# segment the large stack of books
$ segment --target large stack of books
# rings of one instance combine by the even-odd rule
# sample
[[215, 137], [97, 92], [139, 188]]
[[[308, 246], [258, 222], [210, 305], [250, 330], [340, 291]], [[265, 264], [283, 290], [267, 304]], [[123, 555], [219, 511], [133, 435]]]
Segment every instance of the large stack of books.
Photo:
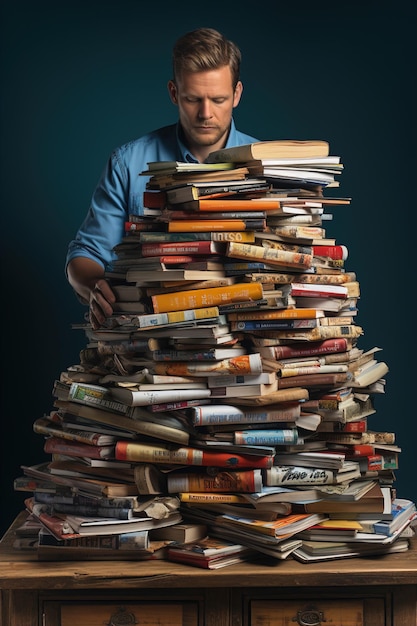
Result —
[[[350, 198], [331, 195], [344, 168], [339, 157], [330, 155], [326, 141], [269, 141], [213, 152], [205, 165], [170, 162], [149, 163], [144, 216], [129, 216], [125, 236], [118, 246], [113, 270], [107, 274], [117, 299], [112, 317], [97, 331], [86, 322], [74, 326], [84, 331], [88, 340], [79, 362], [62, 373], [53, 386], [54, 410], [34, 422], [34, 430], [45, 437], [45, 451], [53, 456], [50, 462], [24, 468], [14, 488], [33, 492], [24, 502], [42, 526], [38, 542], [39, 558], [78, 558], [84, 548], [98, 557], [182, 559], [195, 566], [216, 567], [191, 553], [201, 554], [209, 539], [230, 558], [218, 562], [218, 567], [263, 554], [277, 559], [322, 560], [408, 550], [416, 504], [397, 495], [394, 482], [400, 451], [393, 432], [378, 432], [368, 423], [375, 412], [373, 396], [384, 393], [388, 365], [379, 359], [380, 347], [360, 348], [364, 330], [355, 323], [361, 289], [355, 272], [348, 267], [348, 246], [327, 235], [333, 211], [349, 207]], [[185, 538], [185, 528], [196, 530]]]

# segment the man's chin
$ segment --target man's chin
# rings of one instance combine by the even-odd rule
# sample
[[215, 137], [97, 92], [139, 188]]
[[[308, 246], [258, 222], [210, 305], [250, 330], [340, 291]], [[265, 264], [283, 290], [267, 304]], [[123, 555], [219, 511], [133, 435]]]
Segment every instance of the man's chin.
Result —
[[203, 132], [196, 132], [193, 138], [196, 143], [203, 146], [209, 146], [214, 144], [218, 142], [220, 138], [220, 136], [218, 132], [201, 131]]

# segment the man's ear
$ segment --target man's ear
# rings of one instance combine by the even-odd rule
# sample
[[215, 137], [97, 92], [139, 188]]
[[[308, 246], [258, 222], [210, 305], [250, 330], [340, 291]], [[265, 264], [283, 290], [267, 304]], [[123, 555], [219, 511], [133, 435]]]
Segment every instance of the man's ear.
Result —
[[237, 107], [240, 101], [242, 95], [243, 89], [243, 85], [241, 81], [238, 81], [234, 92], [233, 103], [233, 108]]
[[170, 97], [171, 100], [173, 104], [177, 105], [178, 103], [177, 92], [177, 88], [173, 80], [169, 80], [167, 86]]

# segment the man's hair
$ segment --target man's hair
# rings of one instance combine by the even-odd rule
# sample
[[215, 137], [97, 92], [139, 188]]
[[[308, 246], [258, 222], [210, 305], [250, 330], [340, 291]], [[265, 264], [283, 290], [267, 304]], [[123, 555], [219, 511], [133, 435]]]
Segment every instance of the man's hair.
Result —
[[183, 72], [198, 72], [218, 69], [225, 66], [229, 66], [231, 70], [233, 87], [234, 89], [240, 78], [240, 74], [241, 52], [237, 45], [231, 41], [226, 39], [222, 34], [215, 30], [210, 28], [200, 28], [189, 32], [178, 39], [174, 45], [173, 52], [173, 77], [174, 81], [180, 77]]

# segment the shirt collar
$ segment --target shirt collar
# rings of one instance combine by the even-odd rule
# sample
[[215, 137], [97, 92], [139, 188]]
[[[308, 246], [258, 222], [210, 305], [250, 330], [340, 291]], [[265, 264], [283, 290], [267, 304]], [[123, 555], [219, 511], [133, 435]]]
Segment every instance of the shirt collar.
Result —
[[[181, 156], [180, 160], [184, 162], [193, 163], [198, 163], [198, 161], [195, 157], [186, 146], [183, 140], [183, 133], [182, 128], [179, 122], [177, 122], [176, 129], [176, 135], [179, 152]], [[237, 133], [235, 125], [233, 118], [232, 118], [229, 132], [225, 148], [226, 148], [236, 145], [236, 139]]]

